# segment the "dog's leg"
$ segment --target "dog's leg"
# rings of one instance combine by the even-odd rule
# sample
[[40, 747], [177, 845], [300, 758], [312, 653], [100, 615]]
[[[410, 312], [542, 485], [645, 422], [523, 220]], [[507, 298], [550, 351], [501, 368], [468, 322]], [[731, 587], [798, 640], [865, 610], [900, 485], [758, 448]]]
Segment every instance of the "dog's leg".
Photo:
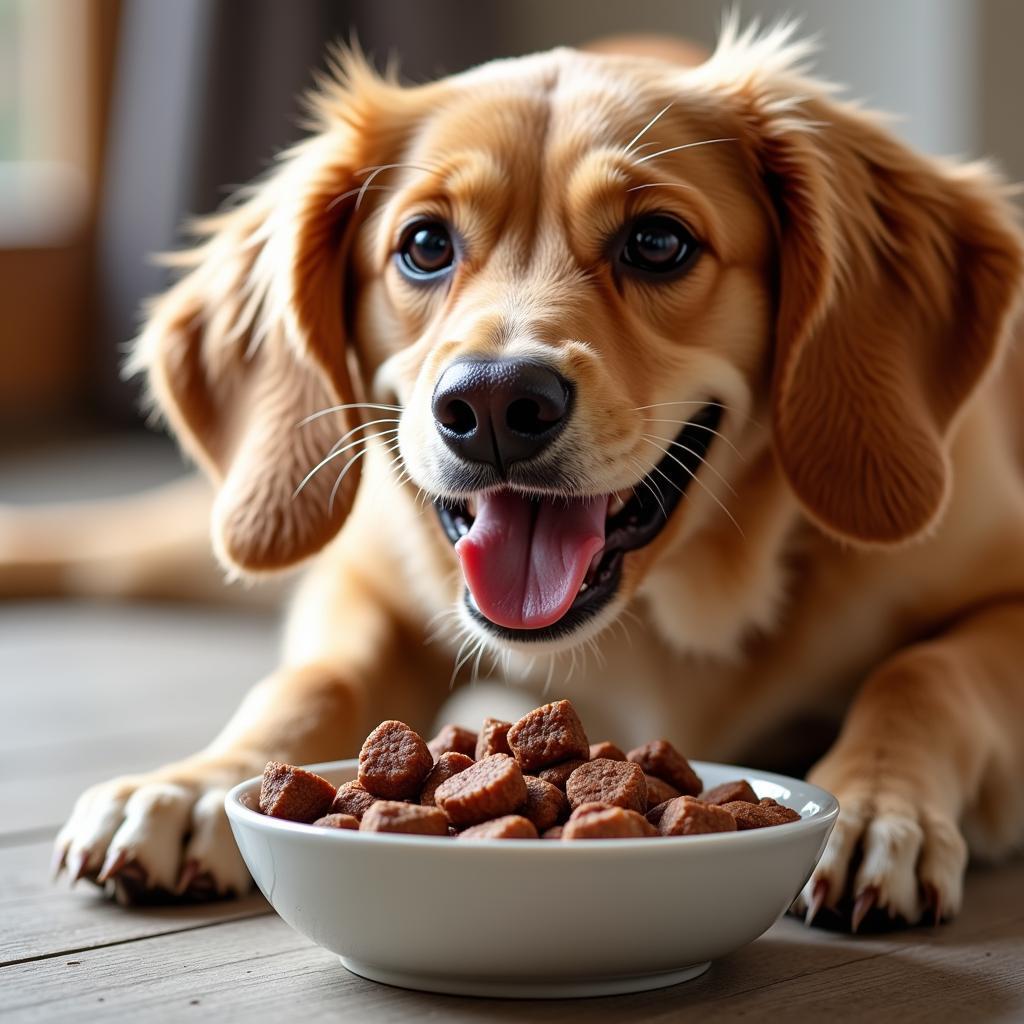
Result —
[[83, 793], [56, 841], [55, 858], [75, 878], [114, 883], [118, 897], [128, 901], [147, 892], [162, 897], [181, 895], [191, 897], [237, 895], [249, 889], [249, 878], [232, 839], [222, 807], [224, 793], [243, 778], [260, 773], [269, 759], [308, 763], [343, 756], [357, 749], [363, 699], [361, 690], [331, 665], [309, 665], [279, 670], [252, 690], [219, 736], [205, 750], [182, 761], [145, 774], [123, 777], [93, 787]]
[[[73, 879], [82, 877], [106, 884], [124, 901], [154, 897], [209, 898], [247, 891], [250, 882], [227, 825], [222, 803], [225, 791], [244, 778], [260, 773], [270, 758], [303, 764], [355, 755], [368, 729], [382, 717], [401, 717], [417, 728], [427, 728], [446, 691], [447, 676], [434, 670], [421, 649], [421, 637], [414, 646], [386, 608], [339, 569], [349, 592], [338, 612], [333, 645], [321, 644], [318, 661], [295, 658], [252, 690], [222, 732], [203, 752], [154, 772], [116, 779], [89, 789], [80, 798], [56, 841], [55, 856], [58, 868], [66, 868]], [[305, 612], [300, 601], [295, 610], [299, 617]]]
[[280, 587], [241, 588], [225, 586], [223, 570], [217, 566], [210, 549], [210, 510], [213, 494], [208, 482], [195, 474], [138, 494], [103, 500], [23, 507], [0, 505], [0, 598], [49, 597], [76, 595], [113, 599], [153, 599], [276, 605], [280, 602]]
[[808, 777], [838, 795], [842, 810], [826, 850], [794, 908], [812, 918], [822, 906], [847, 914], [854, 931], [870, 911], [914, 924], [926, 916], [937, 922], [959, 911], [968, 849], [963, 826], [989, 856], [1004, 853], [1024, 838], [1024, 677], [1024, 604], [990, 606], [971, 615], [944, 635], [905, 650], [880, 667], [865, 683], [846, 719], [837, 743]]

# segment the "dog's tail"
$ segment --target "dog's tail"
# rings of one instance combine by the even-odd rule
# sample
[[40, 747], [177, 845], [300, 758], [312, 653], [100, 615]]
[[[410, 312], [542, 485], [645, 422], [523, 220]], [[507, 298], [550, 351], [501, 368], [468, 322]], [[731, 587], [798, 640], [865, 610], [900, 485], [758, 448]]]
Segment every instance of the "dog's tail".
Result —
[[212, 491], [207, 481], [196, 474], [136, 495], [108, 500], [38, 506], [0, 506], [0, 598], [82, 596], [112, 599], [142, 599], [265, 604], [275, 599], [261, 587], [249, 590], [238, 586], [227, 586], [210, 550], [209, 528]]

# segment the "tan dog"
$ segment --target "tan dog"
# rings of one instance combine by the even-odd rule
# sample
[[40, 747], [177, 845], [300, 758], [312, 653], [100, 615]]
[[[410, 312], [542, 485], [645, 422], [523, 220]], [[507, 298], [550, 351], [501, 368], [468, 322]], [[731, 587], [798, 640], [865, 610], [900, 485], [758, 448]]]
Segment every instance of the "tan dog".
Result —
[[[155, 304], [133, 359], [184, 446], [216, 482], [212, 539], [222, 566], [247, 577], [313, 559], [292, 601], [281, 669], [256, 687], [212, 746], [184, 762], [87, 791], [58, 839], [58, 857], [74, 874], [172, 889], [248, 887], [219, 809], [223, 790], [275, 757], [302, 763], [351, 754], [376, 720], [396, 716], [426, 730], [448, 691], [454, 661], [495, 662], [499, 675], [576, 700], [586, 721], [623, 743], [663, 733], [692, 755], [756, 760], [780, 728], [809, 715], [844, 716], [840, 737], [810, 777], [839, 796], [843, 815], [804, 896], [807, 906], [844, 906], [856, 924], [871, 905], [909, 921], [956, 912], [968, 850], [999, 856], [1024, 839], [1024, 437], [1022, 356], [1009, 350], [1024, 276], [1021, 234], [1000, 184], [980, 166], [954, 166], [917, 155], [800, 69], [808, 51], [783, 29], [758, 38], [730, 29], [709, 61], [689, 70], [652, 57], [559, 51], [499, 62], [413, 89], [379, 78], [356, 56], [315, 102], [319, 132], [286, 155], [274, 174], [208, 223], [185, 277]], [[22, 557], [19, 573], [56, 560], [38, 536], [39, 552]]]

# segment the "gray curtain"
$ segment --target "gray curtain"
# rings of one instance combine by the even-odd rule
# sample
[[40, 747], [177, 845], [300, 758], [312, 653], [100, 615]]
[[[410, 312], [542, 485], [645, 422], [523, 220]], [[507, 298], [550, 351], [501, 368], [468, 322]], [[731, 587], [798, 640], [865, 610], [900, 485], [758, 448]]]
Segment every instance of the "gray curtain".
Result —
[[392, 54], [400, 55], [403, 75], [414, 81], [456, 71], [500, 53], [498, 5], [447, 0], [198, 0], [126, 0], [123, 13], [101, 217], [97, 284], [99, 311], [95, 388], [103, 418], [127, 424], [137, 420], [138, 385], [120, 383], [118, 373], [125, 346], [137, 329], [140, 302], [166, 285], [166, 272], [152, 263], [150, 255], [177, 246], [181, 224], [189, 215], [212, 211], [234, 187], [257, 176], [277, 151], [299, 137], [300, 94], [312, 84], [313, 70], [322, 67], [329, 42], [354, 37], [382, 63]]

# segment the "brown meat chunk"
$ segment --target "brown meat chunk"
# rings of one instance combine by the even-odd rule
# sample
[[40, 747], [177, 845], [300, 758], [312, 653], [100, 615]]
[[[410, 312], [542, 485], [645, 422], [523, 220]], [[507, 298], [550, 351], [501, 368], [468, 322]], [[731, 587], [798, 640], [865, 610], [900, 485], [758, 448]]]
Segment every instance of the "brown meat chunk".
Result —
[[647, 774], [653, 775], [668, 783], [685, 795], [697, 796], [703, 788], [702, 782], [693, 770], [688, 762], [671, 744], [664, 740], [654, 740], [629, 752], [628, 759], [640, 765]]
[[590, 760], [605, 759], [623, 761], [627, 760], [626, 754], [616, 745], [608, 741], [603, 741], [598, 743], [590, 744]]
[[722, 809], [733, 815], [739, 830], [747, 830], [773, 826], [800, 820], [801, 816], [797, 811], [779, 804], [771, 798], [764, 798], [754, 805], [746, 801], [733, 801], [722, 805]]
[[476, 743], [474, 756], [477, 761], [496, 753], [501, 753], [511, 756], [512, 752], [508, 743], [507, 736], [512, 723], [492, 718], [485, 718], [480, 730]]
[[565, 699], [541, 706], [519, 719], [508, 732], [508, 744], [524, 771], [532, 772], [572, 759], [585, 760], [590, 758], [589, 743], [581, 722], [572, 704]]
[[338, 829], [358, 830], [360, 827], [360, 821], [351, 815], [342, 813], [330, 813], [312, 822], [314, 826]]
[[330, 812], [350, 815], [360, 821], [365, 812], [377, 799], [365, 789], [357, 779], [340, 786], [330, 807]]
[[360, 824], [360, 830], [381, 832], [443, 836], [448, 836], [448, 822], [444, 813], [436, 807], [428, 807], [397, 801], [377, 800], [365, 813]]
[[542, 833], [541, 838], [547, 840], [562, 840], [564, 825], [556, 825], [546, 830]]
[[264, 814], [278, 818], [297, 822], [310, 823], [323, 816], [331, 805], [335, 795], [335, 787], [320, 776], [298, 767], [270, 760], [264, 770], [259, 799], [259, 809]]
[[513, 813], [527, 801], [527, 788], [519, 765], [512, 757], [498, 753], [481, 760], [443, 782], [435, 792], [435, 802], [447, 815], [451, 823], [460, 828]]
[[566, 794], [573, 809], [583, 804], [597, 802], [618, 806], [641, 813], [647, 811], [647, 788], [643, 770], [639, 766], [628, 761], [619, 761], [607, 759], [599, 759], [584, 763], [573, 772], [567, 781]]
[[657, 830], [637, 812], [620, 807], [598, 803], [582, 804], [574, 811], [569, 820], [563, 827], [562, 838], [568, 840], [651, 837], [657, 835]]
[[452, 724], [446, 724], [435, 737], [428, 742], [428, 748], [436, 761], [444, 752], [457, 752], [473, 759], [477, 741], [477, 734], [471, 730]]
[[527, 799], [520, 811], [521, 815], [530, 820], [539, 832], [543, 832], [565, 819], [569, 812], [569, 804], [565, 795], [557, 786], [538, 778], [530, 776], [524, 779], [527, 791]]
[[435, 762], [424, 740], [413, 730], [402, 722], [391, 720], [383, 722], [368, 735], [360, 751], [358, 777], [364, 788], [373, 795], [385, 800], [401, 800], [415, 797]]
[[671, 802], [671, 799], [662, 802], [649, 809], [646, 813], [645, 819], [655, 827], [659, 826], [661, 819]]
[[565, 790], [568, 779], [575, 770], [587, 761], [579, 759], [572, 759], [541, 770], [537, 773], [537, 777], [554, 785], [561, 790]]
[[708, 804], [722, 805], [730, 802], [741, 801], [757, 804], [758, 798], [747, 780], [738, 780], [730, 782], [723, 783], [701, 792], [699, 799]]
[[457, 752], [449, 751], [441, 754], [425, 781], [420, 794], [419, 803], [425, 806], [435, 806], [435, 791], [443, 782], [474, 764], [473, 758]]
[[736, 831], [736, 823], [731, 814], [719, 806], [707, 804], [691, 796], [681, 796], [668, 802], [660, 816], [657, 828], [660, 835], [667, 836], [690, 835], [732, 831]]
[[647, 794], [648, 798], [646, 811], [648, 811], [667, 801], [682, 795], [677, 789], [658, 777], [651, 775], [645, 775], [647, 786]]
[[537, 830], [531, 821], [524, 817], [517, 815], [508, 815], [499, 818], [490, 820], [468, 828], [459, 834], [458, 839], [535, 839], [539, 838]]

